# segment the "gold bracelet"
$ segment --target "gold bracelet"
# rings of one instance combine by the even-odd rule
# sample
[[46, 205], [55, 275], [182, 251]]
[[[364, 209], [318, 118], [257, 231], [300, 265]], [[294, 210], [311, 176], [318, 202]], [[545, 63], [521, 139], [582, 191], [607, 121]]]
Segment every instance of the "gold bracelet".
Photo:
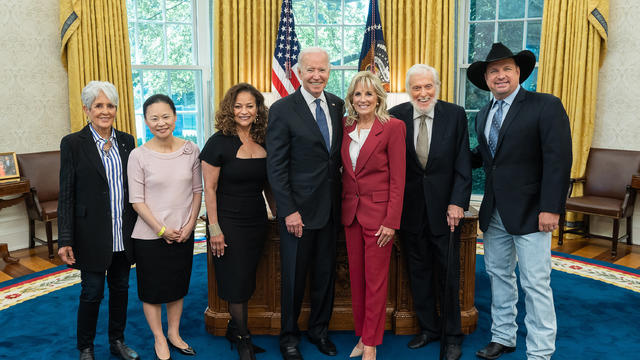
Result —
[[222, 232], [219, 224], [217, 223], [213, 223], [215, 224], [209, 224], [208, 227], [210, 235], [211, 236], [217, 236], [222, 234]]
[[166, 229], [165, 225], [164, 227], [163, 225], [161, 229], [157, 234], [157, 236], [162, 237]]

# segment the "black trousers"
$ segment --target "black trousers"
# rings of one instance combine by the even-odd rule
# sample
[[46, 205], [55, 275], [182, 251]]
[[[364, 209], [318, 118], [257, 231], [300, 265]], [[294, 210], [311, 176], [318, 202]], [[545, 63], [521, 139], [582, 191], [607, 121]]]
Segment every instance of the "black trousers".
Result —
[[[106, 271], [106, 276], [109, 289], [109, 327], [108, 332], [110, 344], [118, 339], [124, 341], [124, 331], [126, 323], [127, 309], [130, 265], [124, 252], [114, 252], [110, 267]], [[105, 272], [81, 271], [81, 289], [77, 323], [77, 349], [82, 350], [88, 348], [93, 348], [93, 344], [96, 333], [96, 329], [100, 304], [104, 294]]]
[[[434, 235], [430, 230], [426, 218], [422, 230], [419, 234], [404, 231], [400, 232], [401, 242], [405, 256], [413, 298], [413, 305], [422, 331], [431, 337], [439, 338], [441, 334], [441, 320], [437, 312], [436, 306], [437, 302], [444, 298], [445, 291], [448, 292], [447, 297], [450, 301], [447, 305], [448, 313], [446, 327], [446, 343], [461, 344], [462, 339], [459, 297], [459, 252], [460, 246], [459, 242], [460, 234], [458, 226], [454, 235], [454, 246], [449, 263], [447, 265], [447, 257], [449, 237], [449, 233], [438, 235]], [[449, 282], [445, 284], [447, 266], [451, 267]]]
[[333, 308], [335, 275], [337, 230], [331, 219], [323, 228], [315, 230], [304, 229], [302, 238], [297, 238], [287, 231], [284, 219], [280, 219], [281, 292], [281, 323], [280, 346], [297, 346], [300, 340], [300, 332], [297, 324], [305, 291], [307, 275], [310, 271], [310, 290], [311, 310], [308, 327], [308, 336], [315, 339], [328, 336], [328, 327]]

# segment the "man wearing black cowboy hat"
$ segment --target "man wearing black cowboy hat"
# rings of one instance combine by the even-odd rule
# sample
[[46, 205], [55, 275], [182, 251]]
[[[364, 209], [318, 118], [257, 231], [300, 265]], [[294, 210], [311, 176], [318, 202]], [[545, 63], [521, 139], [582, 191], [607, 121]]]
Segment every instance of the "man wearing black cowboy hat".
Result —
[[485, 190], [479, 216], [481, 229], [484, 233], [485, 266], [490, 279], [492, 294], [492, 340], [487, 346], [476, 353], [479, 358], [494, 359], [516, 349], [516, 306], [518, 295], [515, 267], [518, 263], [521, 284], [526, 296], [525, 300], [527, 337], [527, 359], [550, 359], [555, 350], [556, 322], [552, 291], [550, 285], [551, 259], [551, 232], [558, 227], [559, 215], [564, 209], [572, 161], [570, 128], [567, 114], [560, 100], [552, 95], [527, 91], [519, 85], [533, 72], [536, 60], [534, 54], [527, 50], [514, 54], [502, 43], [494, 43], [485, 61], [476, 61], [468, 68], [467, 77], [478, 88], [491, 91], [494, 99], [480, 110], [476, 117], [476, 129], [479, 145], [473, 150], [475, 166], [483, 165], [486, 176]]

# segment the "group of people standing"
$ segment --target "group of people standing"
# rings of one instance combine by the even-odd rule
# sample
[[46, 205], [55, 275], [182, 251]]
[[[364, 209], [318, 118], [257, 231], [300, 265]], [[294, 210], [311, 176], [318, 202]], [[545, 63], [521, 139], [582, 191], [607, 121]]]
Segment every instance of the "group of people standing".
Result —
[[[378, 77], [367, 71], [356, 73], [343, 100], [325, 90], [330, 75], [329, 54], [318, 47], [302, 49], [297, 70], [302, 87], [267, 108], [262, 94], [250, 84], [240, 83], [228, 90], [216, 112], [216, 131], [200, 152], [195, 144], [172, 136], [176, 119], [175, 106], [169, 97], [159, 94], [148, 97], [143, 106], [145, 122], [155, 137], [134, 150], [134, 138], [113, 128], [118, 100], [113, 84], [91, 81], [82, 92], [83, 108], [90, 122], [83, 130], [62, 138], [59, 216], [59, 255], [64, 262], [81, 270], [82, 288], [78, 311], [77, 344], [81, 359], [94, 359], [93, 344], [100, 301], [103, 297], [105, 271], [109, 288], [109, 339], [111, 352], [124, 359], [139, 359], [138, 354], [124, 343], [129, 268], [137, 262], [138, 294], [154, 339], [156, 358], [170, 359], [170, 347], [188, 356], [196, 353], [179, 335], [180, 316], [191, 273], [194, 229], [204, 190], [209, 234], [219, 296], [228, 303], [231, 317], [225, 337], [238, 349], [240, 359], [253, 359], [262, 349], [252, 343], [248, 325], [247, 304], [255, 289], [257, 267], [266, 240], [267, 214], [263, 191], [279, 223], [281, 274], [281, 319], [280, 350], [284, 360], [301, 360], [298, 320], [308, 277], [311, 305], [307, 336], [320, 352], [333, 357], [338, 353], [328, 331], [333, 305], [338, 229], [344, 228], [348, 256], [356, 343], [349, 356], [372, 360], [383, 339], [390, 258], [394, 236], [399, 233], [410, 279], [414, 308], [421, 330], [407, 345], [414, 350], [434, 341], [442, 341], [448, 359], [459, 359], [462, 355], [459, 298], [459, 224], [470, 201], [472, 167], [484, 166], [487, 178], [479, 225], [484, 233], [485, 261], [492, 288], [492, 340], [475, 355], [490, 360], [515, 349], [517, 289], [515, 267], [517, 261], [526, 298], [527, 354], [529, 359], [549, 359], [554, 351], [556, 326], [550, 282], [550, 240], [564, 206], [571, 164], [571, 144], [568, 117], [557, 97], [527, 91], [519, 86], [532, 72], [536, 57], [526, 50], [515, 54], [498, 42], [484, 61], [473, 63], [466, 74], [473, 84], [492, 93], [494, 99], [480, 111], [475, 121], [480, 145], [471, 152], [464, 108], [438, 99], [441, 84], [436, 69], [422, 64], [413, 65], [406, 74], [406, 90], [411, 100], [387, 110], [387, 95]], [[446, 322], [438, 315], [438, 299], [448, 299]], [[162, 327], [161, 304], [166, 304], [168, 328], [166, 338]]]

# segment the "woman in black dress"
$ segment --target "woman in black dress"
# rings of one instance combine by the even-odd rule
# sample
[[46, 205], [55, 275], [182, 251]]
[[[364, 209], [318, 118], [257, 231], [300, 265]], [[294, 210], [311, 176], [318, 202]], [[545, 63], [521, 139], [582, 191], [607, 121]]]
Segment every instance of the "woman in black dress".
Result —
[[205, 201], [209, 225], [211, 250], [213, 254], [218, 293], [221, 298], [227, 301], [231, 318], [226, 335], [230, 342], [237, 343], [240, 359], [255, 359], [254, 351], [263, 351], [252, 345], [247, 325], [247, 314], [248, 302], [255, 289], [256, 271], [266, 238], [267, 222], [267, 213], [262, 192], [267, 182], [266, 167], [266, 151], [263, 145], [266, 131], [267, 111], [262, 94], [250, 84], [241, 83], [229, 88], [216, 113], [216, 133], [210, 137], [200, 155], [205, 187]]

